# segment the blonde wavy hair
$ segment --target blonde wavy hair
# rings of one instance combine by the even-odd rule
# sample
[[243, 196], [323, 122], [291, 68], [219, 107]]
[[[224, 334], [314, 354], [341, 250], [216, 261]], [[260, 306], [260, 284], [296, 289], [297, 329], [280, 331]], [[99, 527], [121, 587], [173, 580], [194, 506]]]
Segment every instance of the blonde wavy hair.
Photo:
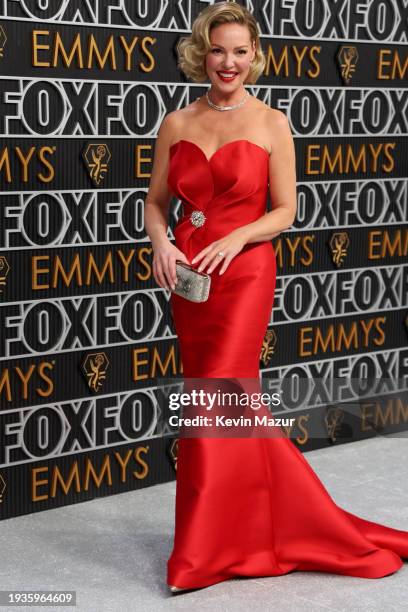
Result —
[[200, 12], [193, 23], [191, 35], [180, 39], [177, 44], [178, 66], [187, 77], [197, 82], [203, 82], [209, 79], [205, 69], [205, 56], [211, 50], [210, 31], [217, 26], [226, 23], [236, 23], [246, 26], [249, 30], [251, 42], [255, 40], [255, 54], [247, 76], [244, 82], [250, 84], [255, 83], [264, 70], [266, 59], [261, 47], [256, 21], [252, 14], [244, 7], [234, 2], [224, 1], [209, 6]]

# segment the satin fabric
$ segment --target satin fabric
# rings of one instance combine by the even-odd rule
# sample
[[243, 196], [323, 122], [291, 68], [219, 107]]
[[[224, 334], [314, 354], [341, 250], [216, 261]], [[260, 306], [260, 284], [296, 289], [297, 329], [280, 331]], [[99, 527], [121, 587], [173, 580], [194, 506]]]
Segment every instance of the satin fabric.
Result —
[[[167, 566], [167, 583], [182, 588], [200, 588], [239, 576], [253, 577], [281, 575], [296, 570], [311, 570], [369, 578], [383, 577], [398, 570], [408, 556], [408, 532], [381, 525], [359, 517], [339, 507], [331, 497], [300, 451], [290, 439], [283, 437], [282, 438], [180, 438], [178, 447], [174, 544]], [[222, 275], [218, 275], [219, 265], [211, 274], [210, 298], [204, 303], [193, 303], [175, 294], [171, 294], [171, 310], [180, 348], [184, 376], [194, 378], [240, 377], [259, 378], [260, 351], [273, 304], [276, 275], [276, 262], [272, 242], [247, 243]], [[197, 144], [183, 139], [170, 147], [168, 185], [174, 195], [182, 200], [184, 211], [175, 228], [175, 244], [190, 260], [204, 247], [238, 227], [253, 222], [266, 212], [269, 154], [260, 145], [244, 139], [224, 144], [209, 160]], [[202, 210], [206, 217], [204, 225], [196, 228], [189, 219], [193, 210]]]

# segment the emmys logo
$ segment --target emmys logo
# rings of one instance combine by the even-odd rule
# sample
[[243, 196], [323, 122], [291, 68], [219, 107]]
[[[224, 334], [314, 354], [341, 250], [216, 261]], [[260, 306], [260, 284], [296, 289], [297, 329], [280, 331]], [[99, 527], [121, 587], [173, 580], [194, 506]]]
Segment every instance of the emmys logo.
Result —
[[332, 235], [330, 242], [330, 247], [332, 255], [332, 261], [339, 267], [342, 265], [343, 261], [347, 254], [347, 250], [349, 246], [349, 238], [346, 232], [337, 232]]
[[99, 185], [104, 176], [107, 171], [108, 163], [112, 157], [106, 144], [88, 144], [83, 154], [83, 158], [88, 169], [90, 177], [96, 185]]
[[264, 365], [267, 366], [274, 352], [277, 340], [276, 334], [274, 330], [267, 330], [264, 338], [261, 350], [260, 357], [261, 360]]
[[169, 456], [173, 466], [174, 470], [177, 471], [177, 465], [178, 445], [178, 438], [176, 438], [171, 441], [168, 451]]
[[4, 499], [4, 493], [6, 488], [6, 484], [2, 475], [0, 473], [0, 503], [3, 503]]
[[342, 422], [344, 417], [343, 410], [337, 407], [335, 408], [330, 408], [324, 418], [326, 425], [327, 432], [333, 442], [335, 442], [340, 431]]
[[82, 366], [84, 372], [88, 381], [88, 385], [91, 390], [98, 392], [102, 385], [102, 381], [106, 378], [106, 371], [109, 363], [105, 353], [101, 352], [95, 354], [91, 354], [87, 356]]
[[4, 57], [3, 56], [3, 52], [7, 39], [5, 32], [2, 26], [0, 24], [0, 58]]
[[4, 292], [1, 288], [1, 287], [6, 285], [6, 278], [9, 272], [10, 268], [10, 267], [5, 257], [6, 256], [0, 256], [0, 293]]
[[352, 46], [342, 46], [339, 51], [337, 55], [337, 60], [341, 70], [341, 75], [343, 80], [347, 85], [351, 81], [352, 75], [355, 70], [358, 59], [358, 53], [356, 47]]

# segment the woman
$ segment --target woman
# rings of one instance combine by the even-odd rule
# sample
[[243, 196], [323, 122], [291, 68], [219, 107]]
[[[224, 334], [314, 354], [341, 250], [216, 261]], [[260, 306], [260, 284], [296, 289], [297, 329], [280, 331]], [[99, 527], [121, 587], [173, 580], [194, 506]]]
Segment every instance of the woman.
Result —
[[[184, 377], [206, 379], [228, 377], [259, 379], [260, 351], [273, 304], [276, 266], [271, 239], [292, 225], [296, 211], [295, 153], [287, 116], [247, 94], [243, 84], [255, 82], [265, 66], [255, 21], [249, 12], [236, 3], [219, 2], [204, 9], [193, 23], [192, 35], [179, 43], [180, 64], [185, 73], [199, 83], [209, 78], [212, 84], [206, 96], [166, 116], [159, 130], [149, 192], [146, 200], [145, 223], [154, 250], [153, 269], [155, 279], [162, 288], [173, 289], [176, 282], [175, 259], [190, 263], [202, 271], [212, 273], [210, 295], [206, 302], [194, 303], [172, 292], [171, 301], [174, 322], [180, 345]], [[408, 533], [362, 519], [337, 506], [292, 440], [282, 437], [274, 439], [238, 438], [179, 438], [177, 464], [175, 547], [168, 562], [168, 583], [173, 592], [207, 586], [237, 576], [276, 576], [295, 570], [314, 570], [371, 578], [383, 577], [398, 570], [408, 555]], [[175, 229], [175, 246], [167, 239], [167, 210], [172, 194], [183, 200], [184, 212]], [[265, 214], [268, 187], [274, 210]]]

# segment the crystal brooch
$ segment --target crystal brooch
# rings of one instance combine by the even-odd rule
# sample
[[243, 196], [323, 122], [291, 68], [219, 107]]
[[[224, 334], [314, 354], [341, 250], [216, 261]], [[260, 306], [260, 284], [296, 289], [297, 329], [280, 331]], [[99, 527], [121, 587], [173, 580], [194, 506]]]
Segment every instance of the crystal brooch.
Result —
[[192, 224], [197, 227], [201, 227], [204, 223], [206, 218], [203, 212], [201, 211], [193, 211], [190, 217], [191, 221]]

